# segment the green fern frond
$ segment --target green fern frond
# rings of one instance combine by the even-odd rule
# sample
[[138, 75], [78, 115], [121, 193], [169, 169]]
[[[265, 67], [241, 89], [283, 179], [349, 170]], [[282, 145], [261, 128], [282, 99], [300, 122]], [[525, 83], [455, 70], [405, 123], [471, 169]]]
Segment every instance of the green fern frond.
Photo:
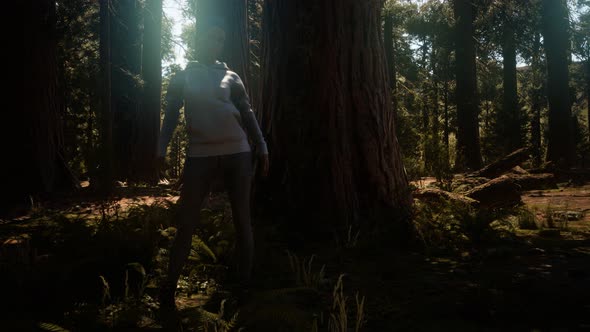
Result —
[[52, 323], [40, 322], [38, 325], [39, 328], [45, 331], [56, 332], [68, 332], [70, 331], [62, 327]]
[[201, 239], [197, 236], [196, 235], [192, 237], [192, 247], [198, 252], [206, 253], [206, 254], [212, 258], [214, 262], [217, 262], [217, 258], [215, 254], [209, 246]]

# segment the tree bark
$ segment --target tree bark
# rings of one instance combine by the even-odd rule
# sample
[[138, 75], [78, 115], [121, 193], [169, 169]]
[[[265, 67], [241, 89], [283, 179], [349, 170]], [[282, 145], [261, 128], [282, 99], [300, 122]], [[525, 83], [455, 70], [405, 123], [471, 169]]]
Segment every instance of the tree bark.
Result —
[[479, 201], [479, 208], [490, 208], [509, 207], [517, 205], [521, 202], [520, 188], [515, 179], [507, 175], [503, 175], [487, 182], [472, 189], [465, 193], [466, 196]]
[[264, 63], [262, 123], [270, 148], [271, 166], [269, 182], [265, 190], [279, 214], [291, 216], [295, 222], [318, 222], [307, 232], [312, 232], [326, 224], [344, 225], [366, 219], [384, 218], [390, 223], [394, 221], [386, 216], [407, 211], [411, 204], [411, 197], [394, 126], [381, 31], [381, 1], [332, 0], [324, 1], [303, 0], [279, 1], [267, 0], [265, 4], [263, 57]]
[[476, 200], [471, 198], [457, 193], [450, 192], [435, 188], [424, 188], [426, 189], [421, 189], [414, 193], [414, 197], [422, 201], [432, 203], [444, 203], [445, 201], [449, 201], [461, 205], [475, 207], [480, 203]]
[[477, 94], [477, 89], [474, 36], [473, 35], [474, 29], [473, 25], [475, 9], [471, 0], [454, 0], [455, 31], [456, 61], [456, 78], [457, 122], [458, 126], [457, 131], [457, 152], [455, 166], [457, 170], [464, 170], [468, 169], [472, 170], [479, 169], [482, 163], [479, 140], [479, 127], [478, 118], [479, 108]]
[[122, 180], [138, 180], [137, 171], [141, 162], [138, 153], [137, 141], [141, 134], [139, 125], [141, 115], [140, 111], [141, 103], [140, 99], [141, 83], [140, 79], [141, 71], [141, 38], [140, 29], [141, 9], [139, 0], [113, 0], [111, 4], [110, 34], [111, 52], [111, 108], [113, 119], [112, 125], [113, 145], [113, 170], [115, 178]]
[[57, 19], [55, 2], [44, 0], [27, 2], [25, 12], [29, 26], [25, 30], [25, 52], [26, 62], [24, 75], [25, 85], [24, 111], [18, 112], [12, 133], [17, 137], [9, 137], [19, 143], [7, 142], [9, 146], [14, 145], [18, 146], [13, 153], [8, 152], [9, 159], [4, 161], [12, 168], [6, 174], [8, 178], [5, 184], [5, 198], [0, 205], [1, 210], [9, 210], [18, 205], [24, 207], [40, 194], [48, 194], [71, 189], [77, 186], [63, 156], [63, 140], [62, 105], [63, 101], [58, 78], [57, 37], [56, 25]]
[[589, 57], [586, 61], [586, 88], [587, 106], [587, 110], [586, 112], [587, 120], [588, 139], [590, 142], [590, 59]]
[[503, 138], [504, 154], [512, 151], [522, 146], [521, 132], [521, 128], [520, 124], [521, 118], [518, 105], [517, 76], [516, 67], [516, 48], [515, 33], [513, 23], [510, 18], [506, 18], [504, 23], [503, 32], [503, 43], [502, 47], [503, 65], [503, 94], [502, 115], [499, 119], [502, 122], [498, 125], [503, 129], [499, 136]]
[[507, 176], [513, 179], [518, 186], [519, 186], [521, 191], [533, 190], [552, 189], [558, 189], [556, 182], [555, 176], [553, 174], [545, 173], [540, 174], [508, 174]]
[[139, 179], [153, 183], [157, 182], [158, 178], [156, 160], [157, 143], [160, 126], [161, 92], [162, 81], [161, 68], [161, 45], [162, 11], [162, 0], [147, 0], [143, 11], [144, 23], [144, 31], [142, 57], [142, 77], [144, 82], [141, 115], [139, 118], [139, 133], [137, 145], [138, 151], [138, 161], [136, 170]]
[[574, 161], [574, 145], [569, 86], [568, 59], [568, 48], [569, 42], [567, 5], [565, 0], [542, 0], [542, 25], [547, 63], [548, 83], [547, 92], [549, 107], [549, 125], [547, 151], [546, 160], [555, 162], [559, 167], [568, 168], [572, 166]]
[[112, 117], [111, 102], [111, 51], [110, 14], [111, 10], [110, 5], [110, 0], [100, 0], [100, 42], [99, 46], [100, 68], [100, 80], [98, 86], [99, 93], [101, 133], [100, 154], [100, 170], [98, 174], [98, 189], [106, 195], [111, 192], [114, 184], [113, 163]]
[[533, 52], [531, 68], [532, 72], [531, 107], [532, 118], [531, 121], [531, 142], [533, 158], [533, 163], [535, 167], [539, 167], [542, 163], [541, 142], [541, 123], [542, 93], [542, 84], [540, 76], [541, 67], [539, 54], [540, 52], [540, 34], [537, 33], [533, 42]]
[[394, 46], [393, 23], [393, 18], [391, 14], [387, 14], [384, 19], [384, 42], [385, 52], [387, 64], [388, 80], [391, 91], [392, 105], [392, 110], [394, 118], [395, 123], [397, 123], [397, 79], [395, 65], [395, 50]]
[[503, 174], [507, 172], [516, 166], [529, 159], [530, 152], [528, 148], [521, 148], [498, 160], [469, 175], [475, 177], [479, 177], [494, 178]]

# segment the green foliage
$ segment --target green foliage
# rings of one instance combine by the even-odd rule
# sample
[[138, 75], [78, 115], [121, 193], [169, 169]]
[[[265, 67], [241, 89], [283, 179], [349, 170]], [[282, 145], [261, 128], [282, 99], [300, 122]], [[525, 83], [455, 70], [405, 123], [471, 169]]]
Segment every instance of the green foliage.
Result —
[[538, 229], [535, 210], [532, 211], [528, 209], [524, 208], [519, 208], [516, 212], [516, 216], [518, 227], [521, 229], [533, 230]]
[[478, 246], [497, 237], [498, 233], [491, 227], [492, 223], [508, 224], [507, 217], [514, 212], [509, 209], [477, 209], [467, 205], [447, 200], [440, 204], [433, 205], [418, 202], [415, 207], [415, 217], [414, 222], [419, 237], [425, 245], [426, 249], [458, 250], [462, 250], [469, 247]]
[[308, 259], [301, 260], [296, 254], [287, 251], [287, 255], [289, 260], [289, 264], [295, 281], [298, 286], [303, 286], [313, 288], [319, 288], [322, 281], [323, 281], [325, 274], [325, 265], [322, 266], [319, 271], [315, 272], [312, 267], [313, 260], [315, 256], [313, 255]]
[[[329, 332], [346, 332], [352, 330], [352, 329], [348, 327], [349, 323], [349, 314], [347, 306], [347, 298], [344, 294], [343, 287], [343, 275], [340, 275], [334, 287], [332, 295], [333, 300], [328, 327]], [[358, 291], [355, 296], [356, 309], [355, 314], [356, 312], [354, 323], [354, 332], [359, 332], [364, 322], [364, 304], [365, 300], [364, 296], [359, 299]]]
[[40, 322], [38, 325], [39, 328], [44, 331], [55, 332], [68, 332], [70, 331], [66, 329], [61, 327], [58, 325], [51, 323], [44, 322]]
[[238, 320], [238, 312], [231, 316], [228, 320], [224, 319], [225, 313], [225, 306], [226, 300], [222, 300], [220, 306], [218, 313], [213, 313], [200, 308], [197, 310], [198, 316], [198, 320], [201, 325], [199, 328], [200, 331], [209, 332], [225, 332], [234, 331]]

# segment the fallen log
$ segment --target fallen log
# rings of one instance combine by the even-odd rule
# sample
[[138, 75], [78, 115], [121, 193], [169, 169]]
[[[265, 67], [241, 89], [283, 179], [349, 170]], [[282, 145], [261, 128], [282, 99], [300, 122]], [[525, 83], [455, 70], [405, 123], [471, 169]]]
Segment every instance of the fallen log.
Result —
[[521, 148], [498, 160], [488, 165], [483, 168], [468, 175], [468, 176], [473, 177], [478, 177], [495, 178], [507, 172], [513, 168], [517, 166], [523, 162], [529, 159], [530, 156], [528, 148]]
[[449, 201], [456, 204], [468, 206], [477, 206], [479, 202], [476, 200], [466, 196], [459, 194], [442, 190], [435, 188], [423, 188], [425, 189], [420, 189], [413, 193], [414, 197], [422, 201], [432, 203], [441, 203]]
[[515, 167], [509, 170], [508, 174], [529, 174], [529, 172], [528, 171], [524, 169], [519, 166], [515, 166]]
[[540, 174], [507, 174], [507, 176], [513, 179], [520, 188], [521, 191], [535, 190], [550, 189], [556, 189], [558, 188], [554, 174], [546, 173], [542, 173]]
[[480, 202], [479, 206], [484, 208], [511, 207], [521, 203], [520, 187], [517, 183], [515, 179], [507, 175], [503, 175], [489, 181], [470, 190], [465, 193], [465, 196], [476, 200]]

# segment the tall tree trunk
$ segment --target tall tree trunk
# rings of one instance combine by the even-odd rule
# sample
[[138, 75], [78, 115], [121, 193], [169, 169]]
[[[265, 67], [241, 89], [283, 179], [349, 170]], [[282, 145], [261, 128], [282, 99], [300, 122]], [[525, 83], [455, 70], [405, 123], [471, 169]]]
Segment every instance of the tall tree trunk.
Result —
[[474, 29], [473, 25], [475, 8], [471, 0], [454, 0], [455, 31], [456, 61], [456, 79], [457, 121], [458, 125], [457, 132], [457, 152], [455, 166], [457, 170], [464, 170], [468, 169], [475, 170], [481, 168], [482, 162], [479, 139], [479, 129], [478, 118], [479, 108], [477, 94], [477, 87], [475, 58]]
[[521, 118], [518, 105], [517, 78], [516, 63], [516, 48], [515, 33], [512, 21], [507, 17], [505, 20], [503, 28], [502, 53], [503, 59], [503, 97], [502, 112], [503, 116], [498, 117], [503, 123], [498, 124], [504, 129], [499, 133], [504, 142], [504, 148], [503, 155], [520, 148], [522, 144], [520, 128], [520, 124]]
[[100, 43], [99, 47], [100, 67], [100, 74], [99, 91], [101, 134], [100, 141], [100, 167], [98, 187], [101, 192], [107, 194], [112, 191], [114, 178], [113, 169], [113, 154], [112, 125], [113, 116], [111, 106], [111, 25], [110, 21], [111, 17], [111, 11], [110, 0], [100, 0]]
[[450, 161], [450, 155], [449, 136], [450, 132], [449, 131], [449, 102], [448, 98], [449, 90], [449, 82], [445, 79], [443, 88], [444, 100], [444, 122], [443, 137], [445, 148], [446, 161], [445, 164], [448, 165]]
[[342, 226], [368, 219], [373, 221], [383, 217], [389, 223], [407, 229], [408, 223], [392, 221], [391, 215], [397, 212], [406, 212], [412, 202], [395, 132], [381, 30], [381, 1], [331, 0], [322, 1], [308, 0], [274, 1], [266, 0], [264, 14], [264, 32], [263, 123], [271, 154], [271, 165], [268, 192], [278, 213], [288, 216], [299, 222], [314, 222], [313, 227], [306, 223], [301, 226], [309, 234], [327, 226]]
[[384, 19], [384, 41], [385, 53], [387, 64], [387, 69], [389, 86], [391, 90], [392, 106], [392, 110], [394, 118], [395, 123], [397, 123], [397, 114], [398, 110], [397, 101], [397, 81], [395, 65], [395, 50], [394, 46], [393, 25], [393, 18], [391, 14], [387, 14]]
[[137, 180], [137, 169], [139, 164], [137, 143], [139, 134], [140, 102], [140, 94], [141, 84], [140, 80], [141, 68], [141, 37], [140, 30], [141, 8], [139, 0], [112, 0], [111, 31], [111, 75], [112, 79], [111, 94], [111, 104], [113, 116], [113, 156], [115, 177], [122, 180]]
[[439, 130], [439, 93], [438, 89], [439, 83], [439, 70], [436, 64], [437, 58], [437, 45], [433, 37], [430, 60], [431, 62], [432, 74], [431, 81], [432, 97], [431, 102], [432, 108], [431, 131], [431, 144], [430, 148], [432, 151], [434, 159], [435, 157], [434, 163], [431, 167], [436, 173], [446, 165], [441, 164], [442, 158]]
[[247, 80], [249, 76], [249, 48], [248, 25], [247, 0], [191, 0], [196, 2], [196, 14], [197, 30], [199, 30], [199, 23], [204, 21], [204, 17], [213, 15], [221, 17], [225, 20], [226, 39], [224, 50], [219, 60], [226, 62], [230, 68], [238, 74], [248, 89]]
[[586, 87], [587, 107], [587, 119], [588, 139], [590, 142], [590, 59], [589, 57], [586, 61]]
[[5, 198], [0, 205], [2, 211], [12, 209], [16, 206], [26, 206], [30, 202], [29, 197], [35, 197], [39, 194], [46, 194], [75, 187], [74, 179], [67, 166], [63, 157], [63, 148], [62, 103], [58, 75], [56, 16], [56, 2], [44, 0], [42, 1], [31, 1], [26, 4], [25, 14], [29, 25], [24, 34], [26, 53], [25, 77], [26, 95], [23, 110], [16, 115], [15, 130], [16, 137], [10, 137], [13, 141], [7, 142], [9, 146], [16, 146], [13, 153], [8, 153], [9, 158], [4, 162], [15, 168], [4, 174], [8, 177], [5, 185]]
[[555, 163], [561, 167], [567, 168], [573, 165], [574, 159], [574, 145], [569, 86], [568, 59], [568, 46], [569, 42], [568, 25], [568, 12], [565, 0], [542, 0], [542, 21], [545, 51], [546, 52], [548, 77], [547, 92], [549, 108], [549, 125], [547, 155], [546, 159]]
[[445, 51], [444, 72], [444, 79], [443, 90], [444, 98], [443, 96], [444, 110], [444, 122], [443, 137], [445, 148], [445, 164], [446, 166], [450, 165], [450, 154], [449, 137], [450, 133], [449, 122], [449, 79], [452, 74], [450, 72], [450, 51]]
[[540, 75], [541, 70], [540, 55], [540, 34], [537, 33], [533, 42], [533, 52], [531, 68], [532, 74], [531, 105], [531, 140], [533, 160], [534, 167], [539, 167], [542, 161], [541, 144], [541, 115], [543, 86]]
[[[429, 136], [430, 115], [429, 108], [430, 106], [428, 96], [428, 88], [426, 80], [423, 80], [420, 87], [421, 92], [423, 96], [421, 100], [422, 126], [421, 131], [423, 134], [422, 138], [423, 170], [428, 171], [432, 164], [431, 155]], [[428, 50], [427, 37], [425, 34], [422, 39], [420, 66], [425, 76], [427, 75], [429, 70], [428, 65]]]
[[144, 29], [142, 63], [142, 76], [144, 84], [141, 115], [139, 118], [139, 134], [138, 141], [136, 145], [138, 149], [138, 160], [136, 172], [141, 180], [152, 182], [158, 181], [158, 177], [155, 160], [160, 123], [161, 89], [162, 82], [161, 67], [161, 46], [162, 0], [148, 0], [145, 4], [143, 18], [144, 16]]

